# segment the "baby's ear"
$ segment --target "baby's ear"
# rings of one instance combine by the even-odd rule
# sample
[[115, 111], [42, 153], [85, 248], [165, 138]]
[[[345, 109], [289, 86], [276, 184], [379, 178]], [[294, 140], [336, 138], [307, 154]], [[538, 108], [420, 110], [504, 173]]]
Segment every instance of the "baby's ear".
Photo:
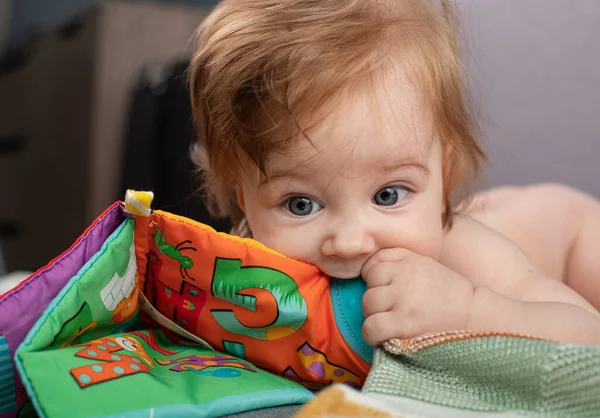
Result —
[[238, 183], [236, 186], [236, 195], [237, 203], [240, 209], [244, 212], [245, 212], [245, 204], [243, 192], [242, 188]]

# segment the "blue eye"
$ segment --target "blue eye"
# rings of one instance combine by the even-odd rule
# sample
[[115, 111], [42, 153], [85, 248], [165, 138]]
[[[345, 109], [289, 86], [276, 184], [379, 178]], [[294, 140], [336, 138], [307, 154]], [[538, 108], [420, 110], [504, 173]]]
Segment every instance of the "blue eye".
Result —
[[391, 186], [380, 189], [373, 198], [374, 203], [378, 205], [387, 207], [392, 206], [400, 202], [405, 199], [409, 192], [406, 188], [397, 186]]
[[287, 203], [287, 209], [293, 214], [297, 216], [307, 216], [315, 213], [322, 209], [320, 204], [312, 199], [305, 197], [292, 197]]

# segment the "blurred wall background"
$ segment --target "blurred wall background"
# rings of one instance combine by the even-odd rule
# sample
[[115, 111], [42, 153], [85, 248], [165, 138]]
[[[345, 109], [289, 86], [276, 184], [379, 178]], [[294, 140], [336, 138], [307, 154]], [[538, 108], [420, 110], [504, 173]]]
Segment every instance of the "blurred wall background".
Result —
[[487, 185], [518, 184], [553, 181], [566, 183], [600, 196], [600, 130], [598, 124], [600, 109], [600, 0], [458, 0], [463, 21], [463, 29], [468, 47], [467, 63], [476, 83], [477, 93], [489, 120], [484, 125], [486, 136], [484, 140], [490, 156], [490, 163], [485, 175]]
[[[35, 270], [55, 257], [71, 245], [97, 215], [117, 199], [124, 198], [121, 188], [125, 164], [125, 149], [131, 135], [131, 115], [141, 110], [145, 118], [136, 120], [135, 135], [142, 136], [145, 129], [148, 144], [161, 128], [157, 122], [169, 109], [182, 108], [182, 122], [171, 124], [165, 138], [174, 139], [179, 126], [188, 127], [191, 123], [185, 95], [173, 107], [164, 103], [166, 81], [172, 76], [171, 68], [188, 58], [193, 46], [192, 38], [196, 29], [214, 5], [199, 1], [87, 0], [17, 0], [9, 4], [10, 24], [0, 59], [0, 247], [6, 263], [0, 263], [0, 277], [3, 270]], [[134, 97], [139, 92], [148, 96], [139, 109], [133, 109]], [[193, 175], [190, 163], [184, 175], [187, 182]], [[181, 141], [189, 143], [194, 135], [186, 132]], [[175, 79], [178, 88], [184, 85], [185, 77]], [[133, 165], [143, 158], [141, 150]], [[158, 156], [148, 154], [154, 161]]]
[[[13, 3], [12, 8], [9, 38], [11, 42], [17, 42], [31, 35], [60, 23], [64, 21], [102, 1], [103, 0], [0, 0], [0, 4], [4, 3]], [[178, 3], [205, 6], [212, 6], [217, 3], [217, 0], [144, 0], [160, 3]]]
[[11, 11], [12, 4], [12, 0], [0, 0], [0, 51], [3, 51], [8, 41], [10, 34], [12, 14]]

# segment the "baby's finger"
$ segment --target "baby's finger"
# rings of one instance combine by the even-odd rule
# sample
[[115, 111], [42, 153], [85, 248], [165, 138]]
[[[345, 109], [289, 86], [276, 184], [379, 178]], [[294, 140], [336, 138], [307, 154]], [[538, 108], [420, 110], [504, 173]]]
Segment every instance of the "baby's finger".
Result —
[[384, 249], [379, 251], [372, 256], [367, 261], [363, 266], [361, 272], [363, 277], [368, 276], [369, 272], [375, 267], [379, 264], [386, 262], [400, 262], [404, 260], [407, 256], [414, 254], [410, 251], [402, 248], [393, 248], [391, 249]]
[[362, 276], [366, 283], [368, 288], [385, 287], [389, 286], [394, 278], [398, 274], [399, 266], [398, 264], [390, 262], [384, 262], [378, 264], [370, 269], [368, 273]]
[[377, 313], [366, 318], [362, 328], [363, 337], [368, 344], [375, 345], [382, 343], [382, 342], [399, 336], [398, 321], [393, 312], [384, 312], [380, 313]]
[[363, 297], [363, 313], [366, 318], [375, 314], [378, 313], [391, 311], [395, 303], [395, 297], [388, 287], [376, 287], [367, 290]]

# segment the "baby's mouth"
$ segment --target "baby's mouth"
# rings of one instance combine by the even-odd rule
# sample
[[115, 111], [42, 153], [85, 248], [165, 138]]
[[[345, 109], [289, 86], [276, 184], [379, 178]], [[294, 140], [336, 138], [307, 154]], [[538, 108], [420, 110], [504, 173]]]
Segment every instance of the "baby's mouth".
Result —
[[345, 280], [353, 279], [359, 277], [360, 277], [360, 269], [343, 269], [327, 268], [323, 269], [322, 267], [322, 271], [329, 276], [333, 278]]

